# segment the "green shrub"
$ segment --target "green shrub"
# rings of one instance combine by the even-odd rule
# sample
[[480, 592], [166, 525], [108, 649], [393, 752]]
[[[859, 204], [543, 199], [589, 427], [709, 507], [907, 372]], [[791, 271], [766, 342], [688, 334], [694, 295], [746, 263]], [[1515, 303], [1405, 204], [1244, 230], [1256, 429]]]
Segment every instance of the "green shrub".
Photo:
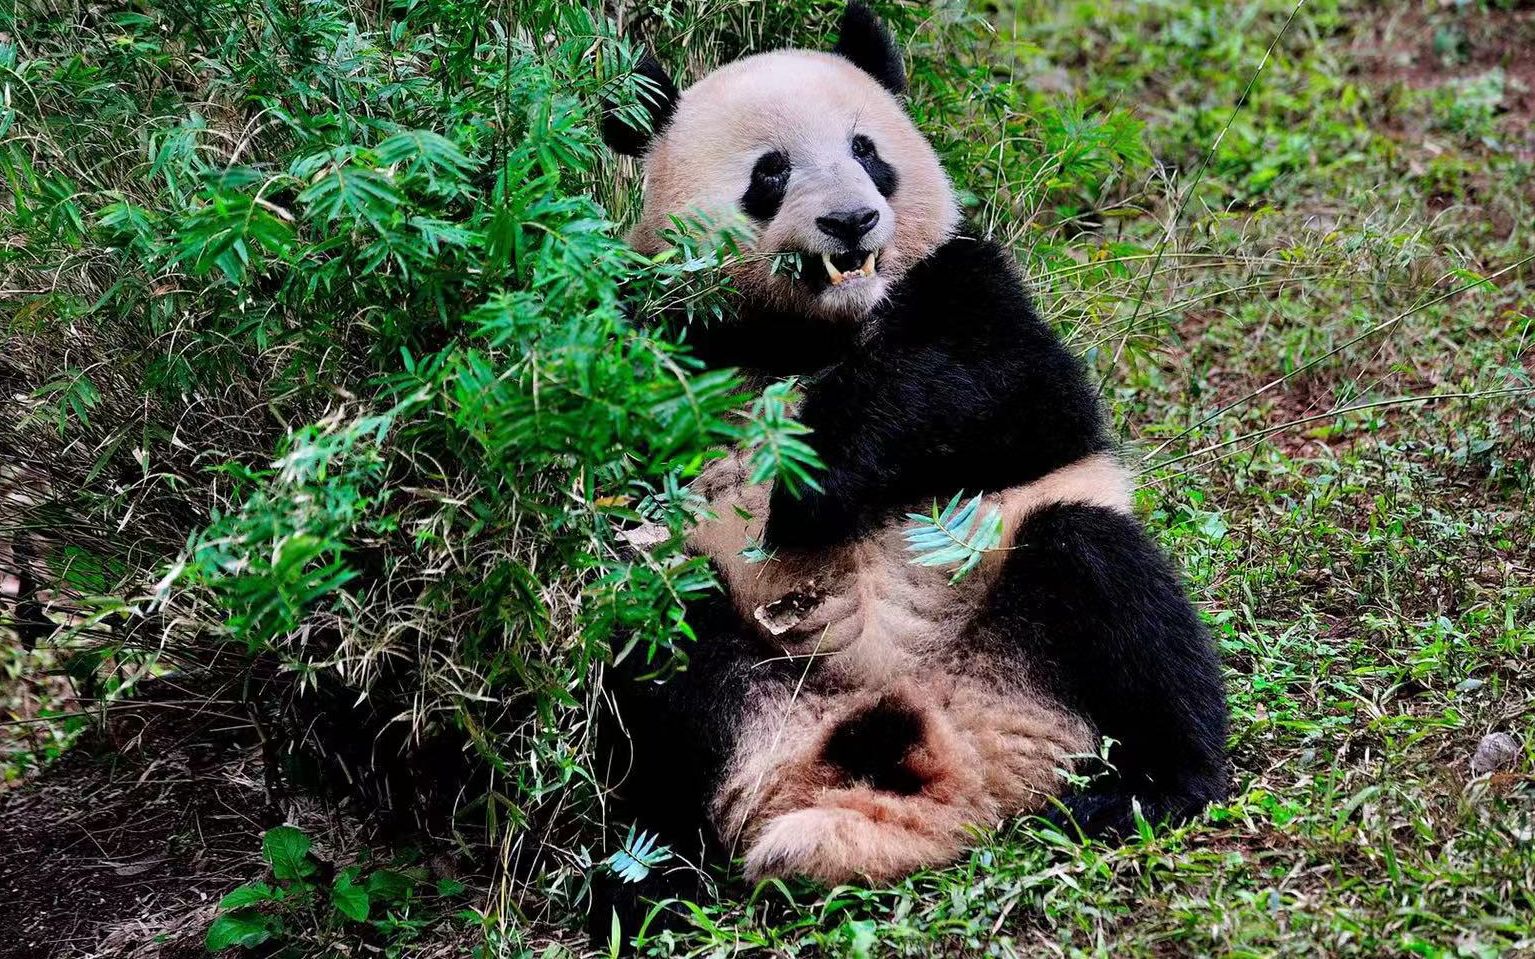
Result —
[[448, 733], [489, 760], [493, 820], [520, 823], [550, 794], [584, 790], [582, 725], [590, 679], [619, 637], [653, 656], [679, 637], [678, 599], [712, 585], [705, 569], [666, 550], [640, 557], [621, 549], [614, 527], [645, 518], [680, 529], [688, 517], [676, 492], [712, 448], [751, 435], [766, 443], [788, 427], [726, 418], [741, 401], [730, 373], [701, 372], [683, 350], [629, 319], [623, 302], [660, 301], [689, 290], [693, 310], [708, 310], [719, 292], [698, 284], [711, 252], [650, 263], [626, 248], [597, 197], [614, 193], [614, 174], [594, 140], [593, 107], [602, 96], [633, 99], [624, 71], [635, 52], [579, 7], [531, 6], [513, 28], [477, 4], [446, 2], [376, 8], [321, 2], [283, 9], [228, 3], [169, 5], [7, 25], [24, 33], [3, 51], [11, 102], [1, 167], [16, 200], [5, 216], [5, 268], [27, 295], [6, 308], [6, 385], [31, 395], [4, 444], [33, 502], [17, 528], [47, 528], [46, 563], [77, 552], [111, 573], [91, 589], [67, 592], [88, 623], [57, 638], [112, 670], [211, 662], [280, 682], [252, 693], [278, 711], [331, 707], [304, 692], [327, 684], [351, 691], [380, 722], [406, 727], [405, 754], [375, 757], [410, 768], [412, 745]]

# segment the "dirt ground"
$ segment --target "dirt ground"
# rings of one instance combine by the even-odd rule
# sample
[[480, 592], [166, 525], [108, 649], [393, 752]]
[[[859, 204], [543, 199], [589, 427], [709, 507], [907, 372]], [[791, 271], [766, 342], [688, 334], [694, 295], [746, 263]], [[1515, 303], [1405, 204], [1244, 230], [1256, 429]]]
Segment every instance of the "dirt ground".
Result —
[[204, 700], [193, 708], [171, 683], [163, 685], [154, 701], [116, 707], [102, 732], [92, 733], [39, 777], [0, 796], [0, 959], [63, 959], [67, 957], [137, 957], [157, 959], [206, 955], [201, 940], [219, 897], [237, 884], [257, 877], [263, 869], [258, 855], [261, 830], [284, 818], [266, 795], [259, 750], [248, 723]]

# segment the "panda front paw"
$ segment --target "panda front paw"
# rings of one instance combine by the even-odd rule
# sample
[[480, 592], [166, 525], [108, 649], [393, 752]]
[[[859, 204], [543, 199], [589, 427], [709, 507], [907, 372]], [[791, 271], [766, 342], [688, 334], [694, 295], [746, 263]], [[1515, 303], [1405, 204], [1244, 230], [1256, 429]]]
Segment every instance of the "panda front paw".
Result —
[[857, 510], [849, 506], [831, 492], [832, 483], [829, 477], [824, 491], [801, 489], [796, 496], [780, 485], [774, 488], [763, 534], [763, 544], [770, 550], [818, 550], [842, 544], [854, 538], [860, 531], [861, 518]]
[[786, 499], [775, 494], [773, 504], [763, 531], [763, 546], [770, 551], [788, 550], [793, 551], [807, 550], [829, 545], [819, 524], [815, 522], [810, 510], [800, 502]]

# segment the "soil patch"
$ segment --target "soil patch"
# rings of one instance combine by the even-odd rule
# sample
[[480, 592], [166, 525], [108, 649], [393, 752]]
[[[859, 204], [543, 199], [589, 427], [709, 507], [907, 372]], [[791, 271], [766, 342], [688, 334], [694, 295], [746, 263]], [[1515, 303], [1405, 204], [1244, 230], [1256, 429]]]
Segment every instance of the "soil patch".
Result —
[[1497, 68], [1507, 77], [1502, 128], [1519, 139], [1524, 159], [1535, 157], [1535, 56], [1535, 9], [1510, 10], [1459, 8], [1430, 11], [1422, 4], [1385, 4], [1381, 15], [1359, 30], [1350, 52], [1361, 78], [1378, 87], [1399, 81], [1414, 89], [1428, 89], [1453, 80], [1479, 76]]
[[239, 716], [220, 714], [221, 705], [165, 682], [152, 701], [114, 706], [110, 720], [32, 781], [0, 796], [0, 958], [51, 959], [55, 957], [205, 957], [201, 940], [218, 898], [232, 887], [262, 874], [258, 839], [263, 829], [282, 820], [280, 812], [267, 801], [261, 757], [249, 723]]

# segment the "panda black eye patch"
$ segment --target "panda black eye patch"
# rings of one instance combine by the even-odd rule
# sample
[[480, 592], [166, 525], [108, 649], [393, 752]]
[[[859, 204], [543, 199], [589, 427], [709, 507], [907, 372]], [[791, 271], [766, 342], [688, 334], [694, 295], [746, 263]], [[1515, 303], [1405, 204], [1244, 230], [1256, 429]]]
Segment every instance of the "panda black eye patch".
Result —
[[899, 178], [894, 168], [880, 156], [872, 139], [862, 134], [855, 134], [851, 140], [851, 153], [864, 169], [882, 196], [889, 197], [895, 192]]
[[792, 168], [788, 155], [782, 151], [776, 150], [764, 154], [757, 160], [752, 170], [750, 184], [741, 199], [742, 208], [747, 215], [759, 221], [767, 222], [776, 215], [783, 201]]

